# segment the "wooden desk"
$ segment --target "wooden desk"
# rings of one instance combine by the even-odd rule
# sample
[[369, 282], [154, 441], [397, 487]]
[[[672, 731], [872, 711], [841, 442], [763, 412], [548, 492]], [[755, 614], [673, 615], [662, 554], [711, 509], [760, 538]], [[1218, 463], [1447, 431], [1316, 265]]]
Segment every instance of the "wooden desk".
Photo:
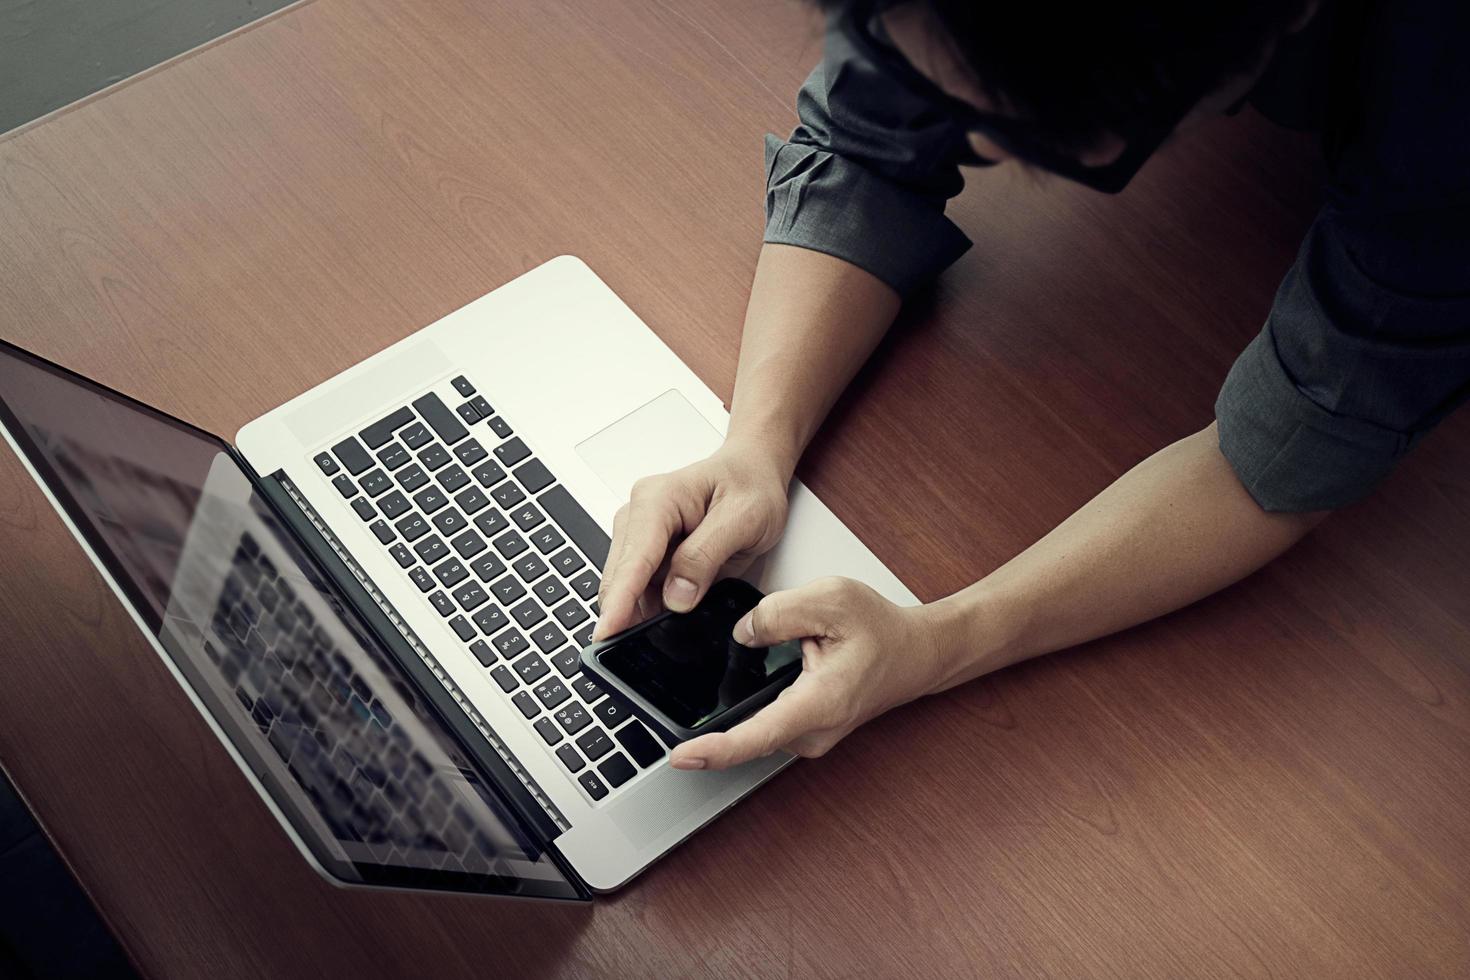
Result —
[[[1290, 555], [1239, 587], [1161, 622], [916, 703], [857, 732], [825, 759], [796, 766], [620, 893], [589, 908], [335, 890], [308, 871], [9, 454], [0, 454], [0, 758], [140, 968], [167, 977], [1281, 976], [1397, 977], [1470, 973], [1470, 480], [1470, 417], [1462, 415], [1429, 440], [1372, 501], [1335, 518]], [[793, 94], [820, 45], [805, 8], [786, 0], [597, 0], [557, 5], [461, 0], [317, 0], [0, 143], [0, 329], [6, 337], [222, 434], [558, 252], [581, 254], [718, 393], [731, 392], [739, 325], [761, 233], [761, 133], [790, 127]], [[1024, 547], [1151, 450], [1206, 423], [1224, 371], [1258, 325], [1313, 209], [1311, 143], [1247, 118], [1211, 127], [1168, 151], [1118, 200], [1019, 174], [980, 174], [953, 209], [977, 245], [913, 311], [826, 429], [803, 471], [813, 487], [925, 599], [963, 586]]]

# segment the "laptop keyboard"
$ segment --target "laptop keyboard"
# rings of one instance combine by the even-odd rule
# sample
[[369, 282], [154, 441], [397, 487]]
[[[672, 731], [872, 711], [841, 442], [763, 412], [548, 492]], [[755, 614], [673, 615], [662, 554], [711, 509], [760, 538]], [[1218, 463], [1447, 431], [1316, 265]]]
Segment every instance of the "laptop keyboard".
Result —
[[316, 465], [369, 528], [431, 608], [446, 621], [589, 801], [600, 804], [666, 755], [664, 747], [620, 698], [612, 697], [580, 669], [580, 649], [591, 641], [600, 576], [610, 542], [601, 529], [470, 381], [463, 376], [451, 380], [453, 409], [435, 392], [429, 392], [313, 457]]

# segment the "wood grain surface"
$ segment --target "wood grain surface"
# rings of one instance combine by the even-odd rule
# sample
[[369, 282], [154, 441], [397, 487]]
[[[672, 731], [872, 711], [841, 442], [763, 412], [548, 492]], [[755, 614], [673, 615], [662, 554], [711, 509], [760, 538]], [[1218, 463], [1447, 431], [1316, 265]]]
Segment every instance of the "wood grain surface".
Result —
[[[1460, 415], [1427, 440], [1371, 501], [1336, 516], [1289, 555], [1236, 588], [1154, 624], [996, 675], [902, 709], [855, 733], [826, 758], [797, 765], [623, 890], [590, 908], [333, 889], [302, 862], [9, 453], [0, 454], [0, 759], [140, 969], [156, 977], [1409, 977], [1470, 975], [1470, 417]], [[314, 0], [0, 143], [0, 335], [228, 437], [248, 420], [553, 255], [580, 254], [715, 391], [728, 398], [762, 223], [761, 134], [790, 128], [794, 92], [820, 50], [811, 13], [789, 0], [413, 0]], [[801, 474], [923, 599], [964, 586], [1021, 549], [1152, 450], [1205, 424], [1228, 364], [1257, 329], [1315, 207], [1314, 146], [1247, 115], [1182, 137], [1117, 199], [1018, 172], [978, 173], [952, 210], [976, 247], [910, 310], [823, 431]]]

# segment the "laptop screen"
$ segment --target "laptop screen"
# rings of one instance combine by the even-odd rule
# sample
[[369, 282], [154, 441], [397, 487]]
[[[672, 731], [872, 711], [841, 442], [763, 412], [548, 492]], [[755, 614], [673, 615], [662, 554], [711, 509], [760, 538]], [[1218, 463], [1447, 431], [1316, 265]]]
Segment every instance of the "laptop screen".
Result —
[[549, 852], [531, 839], [409, 679], [277, 518], [221, 440], [0, 341], [0, 418], [8, 433], [103, 563], [240, 763], [248, 768], [299, 842], [326, 872], [344, 882], [561, 898], [581, 897]]

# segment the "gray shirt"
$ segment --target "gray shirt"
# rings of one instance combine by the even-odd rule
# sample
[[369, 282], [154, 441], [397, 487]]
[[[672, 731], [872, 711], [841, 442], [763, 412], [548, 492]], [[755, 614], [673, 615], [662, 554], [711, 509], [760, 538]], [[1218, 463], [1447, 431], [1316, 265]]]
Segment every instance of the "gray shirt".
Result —
[[[1283, 45], [1250, 101], [1279, 122], [1322, 128], [1331, 176], [1324, 203], [1281, 287], [1260, 334], [1245, 348], [1226, 377], [1216, 405], [1221, 450], [1258, 504], [1270, 511], [1311, 511], [1338, 508], [1364, 497], [1417, 441], [1470, 394], [1470, 57], [1470, 5], [1461, 0], [1385, 0], [1324, 6], [1310, 30]], [[970, 247], [969, 239], [944, 213], [946, 202], [961, 191], [965, 132], [864, 59], [838, 31], [827, 31], [824, 56], [798, 93], [799, 124], [788, 140], [766, 136], [766, 240], [830, 253], [866, 269], [904, 294], [937, 275]]]

